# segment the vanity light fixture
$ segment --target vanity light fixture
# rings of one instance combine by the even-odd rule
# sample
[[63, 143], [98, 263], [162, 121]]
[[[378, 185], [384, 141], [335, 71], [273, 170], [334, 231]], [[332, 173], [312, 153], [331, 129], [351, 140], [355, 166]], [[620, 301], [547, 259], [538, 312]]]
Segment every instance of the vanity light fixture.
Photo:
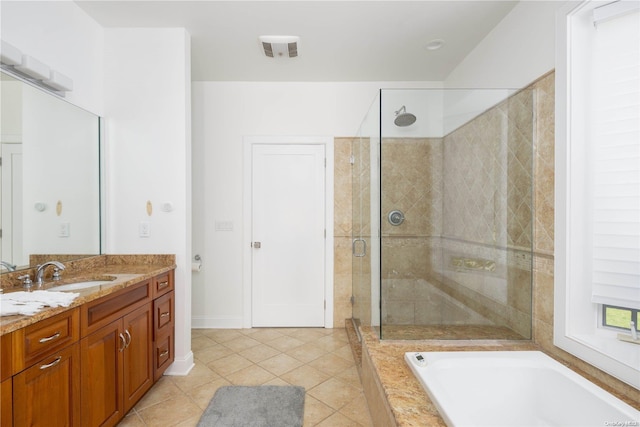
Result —
[[71, 91], [73, 88], [73, 83], [72, 79], [61, 73], [51, 69], [49, 78], [43, 80], [43, 84], [55, 90], [60, 91]]
[[13, 66], [21, 64], [22, 60], [22, 52], [18, 49], [12, 45], [2, 40], [0, 47], [0, 62], [5, 65]]
[[31, 56], [23, 54], [21, 64], [15, 65], [14, 68], [19, 71], [28, 76], [37, 80], [49, 79], [50, 74], [51, 70], [48, 66], [36, 59]]
[[1, 41], [0, 48], [0, 67], [9, 74], [14, 77], [48, 90], [57, 95], [64, 96], [66, 92], [73, 90], [73, 80], [67, 76], [55, 70], [50, 69], [50, 67], [32, 56], [24, 54], [18, 49], [5, 41]]

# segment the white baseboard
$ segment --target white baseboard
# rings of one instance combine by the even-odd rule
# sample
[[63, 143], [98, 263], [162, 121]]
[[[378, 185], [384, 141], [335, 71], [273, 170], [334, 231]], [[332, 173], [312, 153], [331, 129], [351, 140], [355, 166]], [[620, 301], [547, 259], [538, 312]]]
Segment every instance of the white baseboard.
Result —
[[184, 358], [180, 359], [175, 359], [174, 361], [165, 372], [164, 375], [177, 376], [186, 376], [191, 370], [194, 366], [194, 360], [193, 353], [194, 352], [190, 351]]
[[192, 316], [191, 327], [194, 329], [243, 329], [243, 319], [240, 317], [222, 317], [200, 316]]

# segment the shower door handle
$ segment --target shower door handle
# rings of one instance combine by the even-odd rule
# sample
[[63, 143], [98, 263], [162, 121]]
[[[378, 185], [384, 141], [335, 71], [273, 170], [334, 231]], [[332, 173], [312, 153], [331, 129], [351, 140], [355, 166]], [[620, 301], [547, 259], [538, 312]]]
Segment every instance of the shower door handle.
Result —
[[[366, 252], [367, 246], [366, 240], [359, 238], [355, 239], [353, 239], [352, 244], [352, 253], [354, 257], [364, 257], [366, 256]], [[356, 250], [357, 242], [362, 242], [362, 248], [363, 248], [362, 252], [357, 252]]]

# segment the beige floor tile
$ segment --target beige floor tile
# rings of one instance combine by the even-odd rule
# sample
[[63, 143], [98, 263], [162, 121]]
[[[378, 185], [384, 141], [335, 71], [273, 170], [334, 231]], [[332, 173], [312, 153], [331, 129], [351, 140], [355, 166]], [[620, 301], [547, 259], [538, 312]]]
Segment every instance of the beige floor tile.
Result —
[[357, 389], [336, 378], [331, 378], [326, 381], [307, 391], [307, 393], [336, 410], [338, 410], [359, 396], [360, 390]]
[[146, 425], [142, 419], [140, 417], [135, 411], [130, 411], [127, 415], [118, 425], [120, 427], [143, 427]]
[[350, 362], [340, 357], [333, 354], [326, 354], [308, 363], [308, 365], [320, 370], [330, 375], [334, 375], [338, 374], [342, 372], [349, 367], [354, 365], [354, 362]]
[[343, 407], [339, 412], [344, 415], [353, 420], [356, 421], [364, 426], [371, 426], [372, 422], [369, 413], [368, 408], [364, 394], [360, 393], [358, 397]]
[[353, 355], [351, 347], [349, 344], [345, 344], [345, 345], [331, 352], [334, 354], [350, 362], [353, 361]]
[[145, 408], [170, 399], [175, 398], [183, 394], [182, 390], [176, 386], [174, 382], [168, 377], [162, 377], [142, 398], [135, 406], [138, 411]]
[[315, 426], [320, 427], [361, 427], [361, 424], [345, 416], [338, 412], [336, 412]]
[[166, 401], [154, 405], [138, 412], [140, 416], [147, 426], [167, 427], [175, 425], [186, 420], [200, 415], [203, 411], [190, 399], [185, 395]]
[[197, 425], [200, 419], [200, 415], [193, 417], [181, 422], [174, 427], [197, 427]]
[[230, 382], [223, 378], [218, 379], [207, 383], [197, 387], [187, 392], [187, 394], [203, 411], [207, 407], [216, 391], [221, 387], [231, 385]]
[[320, 422], [335, 412], [332, 408], [307, 394], [305, 397], [304, 418], [304, 427], [311, 427], [316, 425]]
[[358, 371], [355, 365], [354, 365], [335, 375], [335, 377], [347, 383], [356, 388], [362, 389], [362, 387]]
[[218, 343], [223, 343], [239, 337], [243, 335], [239, 330], [233, 329], [206, 329], [202, 330], [202, 334], [207, 337], [214, 340]]
[[310, 362], [327, 353], [320, 348], [311, 343], [308, 343], [286, 351], [286, 355], [287, 354], [305, 363]]
[[207, 366], [200, 362], [196, 362], [188, 376], [174, 376], [170, 377], [173, 383], [184, 392], [186, 392], [198, 386], [217, 379], [221, 376], [207, 367]]
[[270, 329], [256, 328], [251, 330], [246, 334], [253, 339], [257, 340], [263, 343], [282, 337], [284, 335], [276, 329]]
[[298, 347], [304, 343], [299, 340], [289, 336], [283, 336], [264, 343], [276, 349], [282, 351], [286, 351]]
[[305, 343], [313, 342], [327, 335], [318, 329], [300, 329], [292, 332], [288, 336], [295, 338]]
[[321, 338], [314, 342], [315, 345], [321, 348], [326, 351], [334, 351], [340, 348], [345, 346], [347, 343], [345, 337], [335, 334], [337, 335], [328, 335]]
[[287, 382], [280, 377], [274, 377], [273, 379], [263, 384], [266, 385], [284, 386], [289, 385], [295, 385], [297, 384], [292, 384]]
[[237, 352], [257, 346], [260, 342], [248, 336], [243, 335], [239, 337], [225, 342], [224, 345], [234, 351]]
[[266, 369], [276, 375], [279, 376], [296, 368], [302, 365], [302, 362], [286, 354], [282, 353], [273, 357], [258, 363], [258, 365]]
[[213, 361], [206, 365], [215, 372], [222, 376], [226, 376], [231, 374], [241, 369], [252, 365], [252, 362], [243, 357], [235, 353], [230, 355]]
[[312, 367], [305, 365], [297, 368], [282, 375], [281, 378], [291, 384], [303, 386], [308, 390], [325, 381], [330, 377], [329, 375]]
[[216, 345], [215, 341], [205, 336], [201, 335], [202, 336], [192, 337], [191, 341], [192, 345], [192, 351], [195, 351], [206, 348]]
[[233, 384], [236, 385], [261, 385], [271, 380], [277, 376], [258, 365], [251, 365], [225, 377]]
[[206, 364], [212, 361], [229, 355], [234, 353], [234, 351], [224, 345], [215, 343], [213, 346], [208, 347], [196, 350], [193, 350], [194, 358]]
[[240, 355], [253, 362], [257, 363], [270, 358], [279, 354], [281, 352], [265, 344], [260, 344], [256, 346], [239, 352]]

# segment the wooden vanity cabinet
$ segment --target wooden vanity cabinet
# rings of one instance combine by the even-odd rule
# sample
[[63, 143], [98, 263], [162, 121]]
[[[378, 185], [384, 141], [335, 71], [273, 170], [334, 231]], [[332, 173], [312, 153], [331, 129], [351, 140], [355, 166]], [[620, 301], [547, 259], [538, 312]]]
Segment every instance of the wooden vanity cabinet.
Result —
[[174, 360], [174, 272], [170, 271], [61, 313], [0, 337], [0, 382], [1, 388], [0, 427], [42, 426], [46, 427], [115, 426], [148, 390]]
[[81, 340], [82, 365], [81, 410], [83, 423], [88, 426], [111, 426], [116, 424], [150, 388], [154, 382], [152, 353], [153, 337], [153, 317], [151, 297], [152, 293], [151, 281], [146, 281], [116, 293], [112, 296], [89, 303], [83, 308], [82, 329], [89, 334]]

